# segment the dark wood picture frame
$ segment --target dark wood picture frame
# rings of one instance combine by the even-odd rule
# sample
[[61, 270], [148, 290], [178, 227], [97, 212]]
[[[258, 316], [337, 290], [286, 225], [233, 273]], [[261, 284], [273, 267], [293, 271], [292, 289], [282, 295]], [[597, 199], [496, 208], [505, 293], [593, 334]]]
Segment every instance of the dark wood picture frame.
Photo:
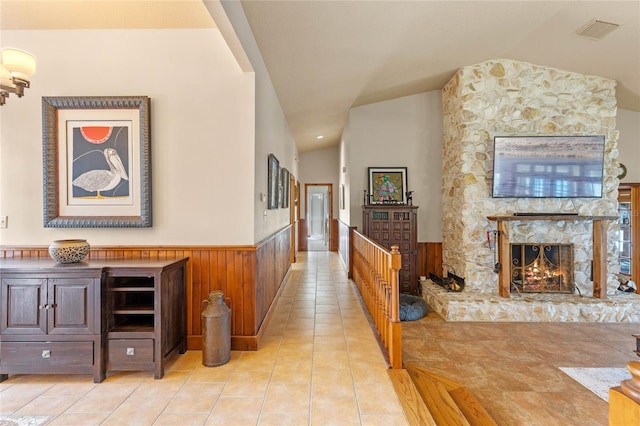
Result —
[[128, 228], [152, 226], [151, 205], [150, 98], [145, 96], [100, 96], [96, 97], [42, 97], [43, 131], [43, 144], [44, 228]]
[[268, 209], [277, 209], [279, 205], [279, 190], [280, 186], [279, 179], [279, 162], [274, 154], [269, 154], [268, 159]]
[[290, 180], [290, 172], [285, 168], [281, 168], [280, 182], [282, 189], [282, 197], [280, 201], [280, 206], [283, 208], [289, 208]]

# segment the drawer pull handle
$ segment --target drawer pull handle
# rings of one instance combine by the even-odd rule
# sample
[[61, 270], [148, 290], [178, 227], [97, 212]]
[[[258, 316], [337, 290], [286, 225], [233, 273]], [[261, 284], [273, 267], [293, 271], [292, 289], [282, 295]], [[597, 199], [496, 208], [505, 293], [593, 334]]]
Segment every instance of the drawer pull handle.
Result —
[[127, 347], [126, 351], [126, 355], [131, 356], [135, 355], [135, 348], [131, 347]]
[[50, 358], [51, 356], [51, 350], [43, 350], [42, 353], [42, 358]]

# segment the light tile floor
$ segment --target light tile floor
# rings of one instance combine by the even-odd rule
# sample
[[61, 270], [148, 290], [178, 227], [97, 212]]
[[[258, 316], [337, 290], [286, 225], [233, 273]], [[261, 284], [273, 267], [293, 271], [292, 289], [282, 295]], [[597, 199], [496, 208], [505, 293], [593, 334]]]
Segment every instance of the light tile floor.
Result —
[[152, 372], [123, 372], [111, 374], [101, 384], [94, 384], [90, 375], [10, 375], [8, 380], [0, 384], [0, 415], [50, 415], [49, 425], [359, 425], [406, 425], [407, 421], [389, 378], [386, 365], [353, 286], [349, 281], [337, 254], [329, 252], [300, 252], [289, 279], [284, 284], [272, 318], [267, 327], [263, 346], [256, 352], [232, 352], [230, 362], [222, 366], [208, 368], [201, 365], [202, 355], [200, 351], [190, 351], [177, 357], [170, 363], [163, 379], [154, 381]]

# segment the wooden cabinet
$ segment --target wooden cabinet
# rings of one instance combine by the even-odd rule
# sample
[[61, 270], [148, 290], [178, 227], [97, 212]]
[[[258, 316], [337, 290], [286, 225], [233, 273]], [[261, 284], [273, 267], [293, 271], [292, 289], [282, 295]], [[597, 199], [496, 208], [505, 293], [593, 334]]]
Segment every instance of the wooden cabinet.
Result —
[[0, 381], [6, 379], [8, 374], [35, 373], [93, 374], [95, 382], [103, 381], [107, 371], [132, 370], [153, 370], [155, 379], [163, 377], [165, 361], [176, 352], [186, 352], [186, 299], [185, 280], [187, 259], [171, 261], [95, 261], [62, 265], [46, 259], [7, 259], [0, 261]]
[[7, 296], [6, 314], [2, 318], [1, 332], [8, 334], [31, 334], [46, 335], [69, 334], [92, 334], [96, 332], [95, 325], [98, 320], [94, 314], [97, 308], [90, 303], [95, 300], [94, 292], [99, 288], [100, 275], [96, 277], [66, 278], [62, 277], [45, 279], [41, 278], [20, 278], [2, 277], [2, 290]]
[[144, 263], [128, 262], [107, 267], [105, 281], [107, 305], [105, 309], [107, 326], [106, 371], [128, 370], [153, 370], [155, 379], [163, 377], [165, 361], [176, 353], [184, 353], [186, 349], [186, 291], [185, 287], [186, 259], [173, 262], [164, 262]]
[[363, 234], [389, 250], [392, 245], [398, 245], [402, 258], [402, 267], [399, 273], [399, 282], [400, 292], [420, 295], [420, 288], [417, 275], [417, 206], [370, 205], [363, 207]]
[[[638, 252], [638, 242], [640, 239], [640, 184], [621, 184], [619, 189], [618, 204], [619, 219], [618, 220], [619, 230], [618, 239], [619, 256], [618, 260], [621, 274], [630, 275], [636, 284], [640, 284], [640, 264]], [[636, 292], [640, 292], [639, 288]]]
[[9, 373], [74, 373], [93, 374], [95, 383], [104, 379], [104, 371], [102, 367], [101, 336], [101, 268], [66, 269], [56, 268], [52, 266], [21, 270], [0, 268], [2, 278], [0, 282], [2, 316], [0, 320], [0, 382]]

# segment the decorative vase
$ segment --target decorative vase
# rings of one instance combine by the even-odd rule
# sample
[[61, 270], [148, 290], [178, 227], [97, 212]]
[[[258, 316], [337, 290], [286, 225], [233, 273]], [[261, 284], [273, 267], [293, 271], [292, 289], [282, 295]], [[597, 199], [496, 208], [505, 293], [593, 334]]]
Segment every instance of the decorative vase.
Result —
[[51, 258], [60, 263], [76, 263], [82, 261], [89, 252], [90, 246], [86, 240], [78, 239], [69, 239], [67, 240], [56, 240], [51, 243], [48, 249], [49, 254]]

